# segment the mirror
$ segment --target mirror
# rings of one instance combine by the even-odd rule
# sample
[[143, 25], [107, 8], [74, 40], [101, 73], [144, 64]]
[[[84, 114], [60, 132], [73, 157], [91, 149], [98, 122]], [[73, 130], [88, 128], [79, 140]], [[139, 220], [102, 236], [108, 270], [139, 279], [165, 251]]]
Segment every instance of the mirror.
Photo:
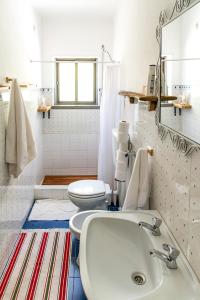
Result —
[[198, 1], [195, 5], [191, 7], [185, 12], [162, 27], [161, 40], [161, 70], [160, 68], [161, 87], [160, 92], [162, 96], [176, 96], [178, 100], [170, 101], [161, 101], [160, 114], [160, 123], [165, 126], [180, 134], [196, 143], [200, 144], [200, 2]]

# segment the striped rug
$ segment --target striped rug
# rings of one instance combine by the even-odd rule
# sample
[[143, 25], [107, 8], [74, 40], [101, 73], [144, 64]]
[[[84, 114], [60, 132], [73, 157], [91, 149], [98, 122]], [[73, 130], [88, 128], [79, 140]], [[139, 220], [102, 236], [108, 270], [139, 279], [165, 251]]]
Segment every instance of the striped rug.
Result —
[[31, 300], [33, 299], [38, 300], [63, 300], [68, 298], [67, 296], [68, 284], [67, 284], [71, 252], [71, 236], [70, 232], [64, 232], [24, 232], [20, 234], [15, 248], [4, 273], [0, 281], [0, 300]]

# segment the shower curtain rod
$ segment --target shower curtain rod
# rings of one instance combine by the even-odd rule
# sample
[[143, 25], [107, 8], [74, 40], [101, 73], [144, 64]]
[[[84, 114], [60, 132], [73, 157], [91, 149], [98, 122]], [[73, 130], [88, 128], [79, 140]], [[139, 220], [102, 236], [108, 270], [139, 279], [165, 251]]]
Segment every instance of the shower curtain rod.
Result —
[[[68, 61], [62, 60], [64, 61], [60, 60], [62, 61], [50, 61], [34, 60], [30, 60], [30, 63], [46, 63], [59, 64], [60, 62], [65, 63], [80, 63], [78, 62], [85, 63], [91, 63], [91, 61], [80, 61], [76, 60]], [[120, 64], [120, 62], [118, 61], [95, 61], [92, 63], [97, 64]]]
[[[113, 59], [110, 53], [105, 47], [103, 44], [101, 47], [102, 57], [102, 61], [95, 61], [92, 63], [99, 64], [120, 64], [120, 62], [118, 61], [113, 60]], [[91, 63], [91, 60], [88, 60], [86, 59], [82, 61], [76, 60], [71, 60], [70, 62], [70, 59], [68, 60], [63, 59], [63, 61], [61, 60], [59, 61], [53, 60], [55, 61], [49, 60], [51, 61], [45, 60], [47, 61], [39, 60], [30, 60], [30, 63], [50, 63], [57, 64], [61, 62], [62, 61], [62, 63], [77, 63], [81, 61], [81, 63]], [[104, 57], [105, 59], [104, 54], [107, 54], [110, 60], [111, 61], [106, 61], [105, 62]]]

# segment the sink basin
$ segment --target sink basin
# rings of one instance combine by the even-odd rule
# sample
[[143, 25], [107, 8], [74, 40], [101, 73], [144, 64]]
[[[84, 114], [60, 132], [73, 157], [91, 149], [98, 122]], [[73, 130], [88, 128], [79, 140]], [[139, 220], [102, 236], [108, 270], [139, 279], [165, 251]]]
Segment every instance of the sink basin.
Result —
[[95, 214], [87, 218], [83, 225], [80, 243], [80, 267], [82, 283], [88, 300], [132, 300], [136, 299], [153, 300], [166, 300], [171, 298], [185, 300], [195, 300], [200, 299], [200, 284], [182, 253], [177, 260], [178, 270], [171, 270], [160, 260], [149, 255], [149, 251], [154, 248], [162, 251], [162, 243], [168, 243], [178, 248], [177, 244], [163, 222], [161, 226], [161, 231], [162, 235], [158, 237], [152, 235], [151, 232], [138, 226], [139, 221], [151, 222], [153, 216], [160, 217], [157, 212], [146, 212], [118, 213], [107, 212], [99, 214]]

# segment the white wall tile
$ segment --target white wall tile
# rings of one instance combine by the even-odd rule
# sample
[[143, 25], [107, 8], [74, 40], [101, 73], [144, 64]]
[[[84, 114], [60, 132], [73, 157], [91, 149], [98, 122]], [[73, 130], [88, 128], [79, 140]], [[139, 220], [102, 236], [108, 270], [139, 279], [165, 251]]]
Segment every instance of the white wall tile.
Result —
[[5, 134], [9, 104], [8, 102], [0, 102], [0, 274], [1, 272], [7, 256], [12, 249], [12, 247], [29, 211], [34, 199], [33, 190], [33, 185], [40, 183], [43, 177], [43, 148], [42, 125], [42, 120], [41, 115], [37, 113], [37, 101], [35, 101], [38, 97], [38, 90], [36, 95], [34, 90], [30, 95], [32, 100], [28, 102], [25, 102], [30, 119], [37, 148], [37, 158], [26, 167], [19, 178], [14, 180], [13, 179], [9, 180], [7, 166], [5, 162]]
[[89, 109], [83, 109], [79, 110], [75, 109], [70, 110], [52, 110], [51, 119], [45, 119], [43, 124], [44, 150], [44, 173], [47, 175], [87, 175], [92, 170], [92, 174], [97, 175], [97, 165], [98, 157], [97, 157], [99, 141], [99, 110]]
[[[197, 275], [200, 279], [200, 255], [199, 251], [200, 239], [200, 151], [196, 152], [189, 158], [187, 158], [182, 154], [174, 149], [169, 137], [163, 142], [161, 142], [155, 123], [155, 116], [154, 112], [148, 112], [146, 106], [142, 105], [139, 105], [138, 120], [133, 126], [135, 131], [137, 131], [137, 138], [135, 142], [136, 150], [139, 147], [145, 147], [148, 145], [154, 148], [155, 150], [152, 167], [153, 178], [152, 182], [151, 201], [151, 208], [156, 209], [159, 211], [176, 239]], [[136, 106], [126, 103], [126, 109], [129, 113], [130, 119], [127, 119], [131, 124], [134, 123], [130, 113], [131, 110], [133, 117]]]

